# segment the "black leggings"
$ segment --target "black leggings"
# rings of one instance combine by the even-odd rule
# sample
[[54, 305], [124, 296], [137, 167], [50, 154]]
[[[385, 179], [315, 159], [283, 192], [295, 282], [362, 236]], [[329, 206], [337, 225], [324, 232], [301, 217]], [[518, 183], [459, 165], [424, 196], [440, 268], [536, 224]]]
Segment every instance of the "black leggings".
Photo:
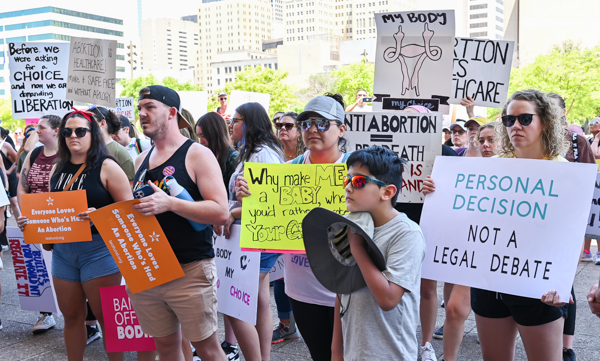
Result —
[[571, 293], [574, 303], [572, 304], [568, 303], [567, 305], [568, 313], [564, 323], [564, 327], [563, 334], [573, 336], [574, 334], [575, 329], [576, 309], [576, 300], [574, 292], [574, 291], [573, 287]]
[[304, 303], [290, 298], [290, 300], [296, 324], [310, 352], [311, 356], [314, 361], [331, 361], [331, 350], [333, 334], [334, 320], [334, 315], [335, 311], [334, 307], [330, 307]]

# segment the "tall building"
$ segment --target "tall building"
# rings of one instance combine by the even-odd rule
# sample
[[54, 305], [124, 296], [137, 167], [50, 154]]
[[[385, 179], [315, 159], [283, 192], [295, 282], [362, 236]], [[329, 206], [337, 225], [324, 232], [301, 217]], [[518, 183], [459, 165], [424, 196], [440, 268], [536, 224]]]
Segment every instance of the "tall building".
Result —
[[173, 19], [166, 19], [151, 19], [142, 21], [142, 28], [143, 40], [141, 51], [141, 65], [144, 72], [149, 72], [169, 69], [180, 70], [186, 70], [191, 68], [195, 68], [196, 60], [198, 55], [199, 37], [197, 24], [192, 22]]
[[204, 2], [200, 6], [198, 12], [198, 22], [199, 50], [196, 59], [196, 73], [197, 83], [205, 88], [210, 92], [217, 86], [213, 80], [211, 64], [217, 61], [217, 53], [238, 50], [250, 50], [261, 51], [263, 41], [272, 39], [272, 22], [273, 13], [270, 0], [230, 0], [226, 1]]
[[3, 4], [3, 9], [13, 9], [9, 11], [0, 13], [0, 97], [10, 96], [9, 72], [7, 64], [8, 60], [8, 43], [15, 42], [31, 42], [35, 41], [54, 42], [70, 42], [72, 36], [77, 37], [95, 38], [113, 40], [117, 40], [118, 47], [117, 52], [116, 76], [117, 80], [127, 77], [129, 68], [125, 58], [124, 20], [118, 18], [106, 16], [105, 11], [100, 13], [90, 11], [86, 12], [71, 8], [50, 6], [34, 7], [18, 7], [14, 4]]
[[282, 38], [284, 33], [283, 16], [283, 0], [270, 0], [271, 5], [272, 9], [272, 23], [273, 29], [272, 38], [276, 39], [277, 38]]
[[468, 16], [468, 37], [475, 38], [485, 38], [498, 40], [502, 40], [504, 37], [504, 0], [471, 0], [468, 4], [468, 9], [466, 9]]
[[260, 67], [271, 68], [277, 71], [278, 67], [278, 57], [275, 55], [254, 50], [236, 50], [232, 51], [218, 53], [216, 61], [211, 64], [213, 83], [214, 84], [213, 91], [222, 88], [227, 82], [231, 82], [237, 79], [235, 75], [236, 72], [242, 71], [248, 67]]
[[313, 41], [337, 39], [338, 44], [340, 40], [358, 40], [376, 37], [376, 28], [373, 14], [380, 12], [391, 12], [415, 10], [416, 6], [416, 0], [376, 0], [372, 2], [367, 2], [356, 0], [324, 0], [320, 1], [294, 0], [285, 0], [283, 4], [284, 10], [284, 45], [303, 43]]
[[515, 40], [514, 66], [523, 66], [533, 62], [537, 56], [550, 52], [554, 47], [568, 40], [587, 48], [600, 45], [600, 38], [598, 34], [598, 16], [600, 12], [600, 0], [580, 0], [566, 2], [562, 0], [544, 0], [543, 6], [536, 2], [529, 0], [511, 0], [512, 4], [505, 4], [505, 21], [506, 25], [505, 40]]

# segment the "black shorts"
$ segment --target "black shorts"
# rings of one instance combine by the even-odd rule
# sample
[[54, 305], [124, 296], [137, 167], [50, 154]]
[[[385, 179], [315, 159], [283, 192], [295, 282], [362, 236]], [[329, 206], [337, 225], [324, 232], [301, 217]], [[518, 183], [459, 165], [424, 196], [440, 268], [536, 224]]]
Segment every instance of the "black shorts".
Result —
[[9, 198], [17, 197], [17, 193], [18, 181], [16, 173], [16, 171], [14, 171], [14, 172], [8, 175], [9, 189]]
[[523, 297], [494, 292], [475, 288], [471, 288], [471, 306], [475, 314], [487, 318], [504, 318], [512, 316], [516, 323], [523, 326], [537, 326], [552, 322], [562, 317], [567, 317], [567, 306], [556, 307], [545, 304], [537, 299]]

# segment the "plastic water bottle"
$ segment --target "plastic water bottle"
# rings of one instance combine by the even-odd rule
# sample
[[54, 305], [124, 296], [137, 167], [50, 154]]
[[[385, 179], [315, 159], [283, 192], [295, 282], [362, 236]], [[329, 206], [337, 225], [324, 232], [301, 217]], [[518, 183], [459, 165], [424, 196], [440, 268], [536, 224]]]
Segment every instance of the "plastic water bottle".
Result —
[[[181, 199], [194, 202], [194, 200], [186, 189], [179, 185], [175, 178], [172, 176], [166, 176], [162, 182], [168, 187], [170, 195], [175, 197]], [[196, 231], [200, 231], [204, 230], [207, 226], [206, 224], [202, 224], [192, 221], [188, 219], [189, 222]]]

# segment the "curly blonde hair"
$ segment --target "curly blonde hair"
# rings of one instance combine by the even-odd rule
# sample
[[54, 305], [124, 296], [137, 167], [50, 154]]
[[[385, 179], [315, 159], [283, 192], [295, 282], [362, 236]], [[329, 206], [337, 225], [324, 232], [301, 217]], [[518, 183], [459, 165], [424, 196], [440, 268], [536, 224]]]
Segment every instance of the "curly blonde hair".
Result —
[[[503, 107], [501, 115], [503, 116], [507, 115], [507, 110], [508, 106], [512, 101], [519, 100], [527, 101], [533, 104], [542, 126], [542, 144], [544, 156], [552, 158], [560, 155], [568, 149], [569, 145], [565, 138], [564, 128], [562, 122], [562, 112], [547, 94], [534, 89], [527, 89], [529, 90], [518, 91], [512, 94]], [[515, 148], [511, 141], [506, 127], [502, 126], [499, 130], [501, 151], [499, 152], [500, 156], [513, 156], [515, 152]]]

